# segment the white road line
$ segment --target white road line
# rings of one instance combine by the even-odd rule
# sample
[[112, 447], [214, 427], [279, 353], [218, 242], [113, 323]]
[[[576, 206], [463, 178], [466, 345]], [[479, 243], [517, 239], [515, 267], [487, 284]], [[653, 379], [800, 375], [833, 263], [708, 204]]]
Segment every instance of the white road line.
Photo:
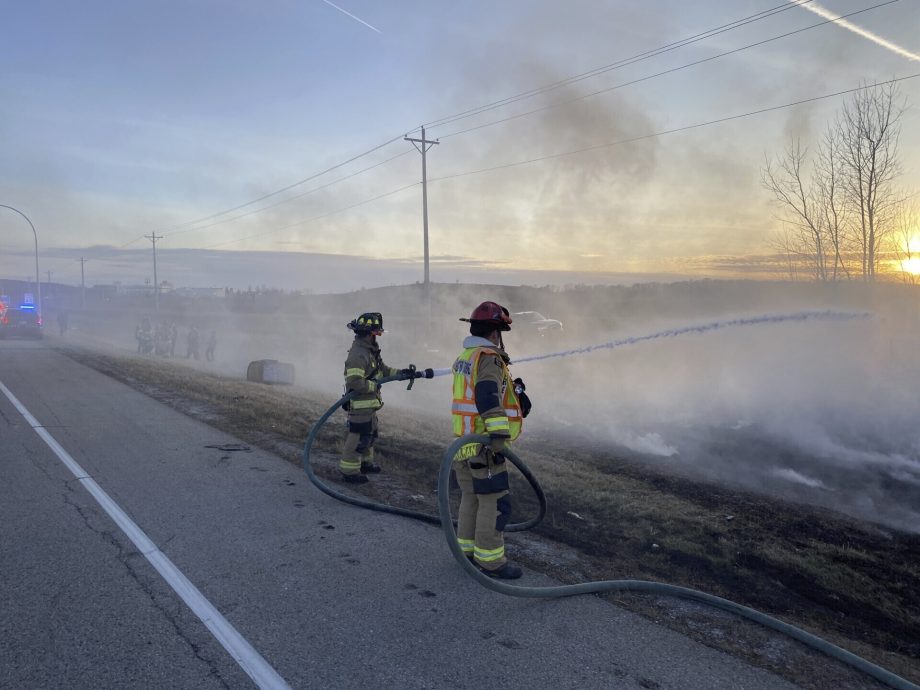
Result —
[[0, 389], [28, 423], [115, 522], [185, 603], [200, 619], [224, 648], [259, 687], [268, 690], [290, 690], [289, 685], [275, 670], [240, 634], [133, 521], [47, 431], [1, 381]]

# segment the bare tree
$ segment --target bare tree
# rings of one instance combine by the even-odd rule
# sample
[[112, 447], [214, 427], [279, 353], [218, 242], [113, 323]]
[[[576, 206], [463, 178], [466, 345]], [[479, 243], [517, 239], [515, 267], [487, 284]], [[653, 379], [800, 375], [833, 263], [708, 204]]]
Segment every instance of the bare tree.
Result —
[[854, 241], [861, 260], [861, 274], [866, 281], [874, 280], [877, 271], [881, 247], [886, 233], [891, 230], [896, 203], [893, 183], [901, 171], [898, 156], [900, 120], [904, 108], [900, 101], [896, 84], [867, 86], [854, 93], [851, 100], [844, 105], [837, 121], [840, 160], [848, 203], [854, 214]]
[[824, 219], [819, 207], [820, 199], [819, 184], [803, 180], [807, 149], [803, 149], [798, 139], [792, 139], [784, 152], [775, 162], [767, 159], [761, 177], [763, 186], [773, 193], [782, 210], [781, 219], [787, 228], [777, 246], [780, 250], [797, 255], [810, 267], [816, 281], [828, 280]]
[[834, 282], [842, 276], [849, 279], [850, 273], [844, 257], [844, 252], [848, 217], [846, 199], [845, 181], [841, 167], [841, 144], [839, 130], [830, 126], [825, 132], [818, 150], [815, 171], [815, 189], [817, 212], [822, 215], [823, 228], [827, 238], [828, 251], [833, 251], [833, 261], [828, 278]]

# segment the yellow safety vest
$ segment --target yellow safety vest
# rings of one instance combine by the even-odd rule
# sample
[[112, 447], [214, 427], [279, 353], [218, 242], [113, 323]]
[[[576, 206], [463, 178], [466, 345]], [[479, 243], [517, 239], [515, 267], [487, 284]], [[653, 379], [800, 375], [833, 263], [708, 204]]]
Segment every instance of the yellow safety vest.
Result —
[[[454, 435], [458, 437], [471, 433], [480, 434], [488, 433], [484, 420], [480, 417], [475, 400], [476, 374], [478, 370], [478, 361], [480, 356], [495, 351], [485, 347], [472, 347], [464, 350], [455, 362], [454, 367], [452, 417]], [[506, 418], [495, 418], [489, 420], [491, 426], [505, 427], [509, 430], [511, 440], [515, 440], [521, 433], [523, 418], [519, 401], [515, 393], [507, 365], [503, 362], [504, 381], [502, 387], [504, 391], [502, 403]]]

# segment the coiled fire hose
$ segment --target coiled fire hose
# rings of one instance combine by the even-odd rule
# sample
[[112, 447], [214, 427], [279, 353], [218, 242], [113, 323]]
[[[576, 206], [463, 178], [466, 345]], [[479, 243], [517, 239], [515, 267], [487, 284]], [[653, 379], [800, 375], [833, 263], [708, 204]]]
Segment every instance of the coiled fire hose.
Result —
[[[377, 511], [404, 516], [441, 526], [451, 552], [463, 570], [481, 585], [500, 594], [528, 598], [553, 598], [605, 592], [634, 592], [672, 596], [697, 602], [732, 613], [783, 634], [858, 670], [896, 690], [920, 690], [919, 686], [869, 661], [808, 632], [751, 608], [723, 598], [685, 587], [643, 580], [607, 580], [568, 585], [534, 587], [510, 584], [493, 579], [482, 572], [466, 557], [459, 544], [450, 506], [450, 477], [453, 459], [461, 447], [469, 443], [489, 443], [489, 436], [471, 434], [456, 439], [443, 453], [438, 478], [438, 516], [386, 505], [344, 494], [326, 485], [315, 475], [310, 460], [310, 451], [319, 431], [333, 413], [354, 395], [347, 394], [338, 401], [315, 423], [306, 440], [303, 455], [304, 470], [313, 484], [320, 490], [331, 497], [349, 504]], [[506, 448], [502, 453], [526, 478], [539, 499], [539, 515], [527, 521], [508, 525], [505, 531], [524, 531], [538, 525], [545, 515], [546, 499], [541, 487], [529, 469], [512, 450]], [[398, 380], [420, 378], [425, 375], [413, 370], [409, 376], [399, 375], [380, 379], [379, 385]]]

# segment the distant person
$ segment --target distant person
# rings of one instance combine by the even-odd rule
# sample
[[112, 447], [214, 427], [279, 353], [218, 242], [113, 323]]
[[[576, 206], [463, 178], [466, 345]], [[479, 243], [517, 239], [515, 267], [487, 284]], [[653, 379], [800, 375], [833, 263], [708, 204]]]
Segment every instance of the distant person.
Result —
[[200, 337], [198, 329], [194, 326], [192, 326], [189, 331], [187, 338], [187, 359], [194, 357], [195, 360], [199, 360], [199, 349]]
[[215, 351], [217, 342], [216, 331], [212, 330], [209, 337], [206, 347], [206, 351], [205, 356], [207, 361], [210, 362], [214, 360], [215, 355]]
[[135, 336], [138, 342], [138, 348], [137, 352], [140, 354], [149, 354], [152, 349], [152, 340], [153, 336], [151, 328], [151, 323], [149, 318], [145, 317], [140, 324], [136, 327]]
[[169, 351], [169, 324], [164, 320], [159, 323], [156, 328], [155, 339], [155, 353], [159, 356], [167, 356]]
[[169, 356], [174, 358], [175, 354], [175, 350], [178, 337], [178, 329], [176, 324], [173, 320], [170, 325], [169, 336]]
[[60, 311], [58, 314], [57, 319], [61, 336], [65, 335], [68, 329], [69, 322], [68, 311]]
[[409, 369], [398, 370], [388, 366], [383, 362], [376, 338], [384, 333], [382, 315], [378, 313], [364, 313], [346, 325], [356, 335], [346, 358], [344, 375], [346, 391], [357, 393], [348, 403], [348, 430], [339, 466], [344, 482], [359, 484], [368, 482], [367, 474], [379, 473], [382, 469], [374, 463], [374, 447], [378, 434], [377, 411], [383, 406], [378, 381], [382, 378], [410, 372]]
[[470, 324], [470, 335], [463, 342], [463, 351], [453, 365], [454, 395], [452, 408], [453, 432], [457, 438], [470, 434], [488, 435], [489, 444], [472, 443], [462, 446], [452, 463], [461, 491], [457, 532], [459, 545], [470, 560], [491, 578], [516, 579], [522, 576], [522, 568], [506, 559], [503, 532], [511, 516], [511, 507], [509, 477], [503, 450], [521, 434], [523, 419], [531, 408], [522, 379], [512, 380], [508, 365], [510, 359], [503, 347], [502, 333], [510, 331], [512, 320], [508, 310], [495, 302], [487, 301], [477, 306], [467, 320]]

